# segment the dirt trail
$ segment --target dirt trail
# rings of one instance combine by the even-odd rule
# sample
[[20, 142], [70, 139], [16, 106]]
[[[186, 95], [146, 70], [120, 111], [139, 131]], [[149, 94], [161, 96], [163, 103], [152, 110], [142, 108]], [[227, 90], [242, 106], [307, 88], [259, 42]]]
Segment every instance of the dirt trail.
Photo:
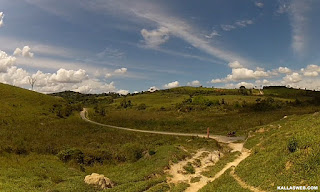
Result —
[[250, 191], [257, 192], [266, 192], [264, 191], [249, 185], [243, 181], [241, 179], [238, 175], [235, 174], [234, 169], [233, 167], [230, 173], [230, 174], [237, 182], [242, 188], [249, 189]]
[[[205, 134], [189, 133], [182, 133], [172, 132], [158, 131], [144, 130], [128, 128], [110, 125], [108, 125], [100, 123], [90, 120], [87, 116], [88, 112], [86, 108], [84, 108], [80, 113], [81, 118], [86, 121], [97, 125], [111, 128], [123, 130], [128, 131], [144, 133], [159, 134], [164, 135], [183, 136], [187, 136], [206, 137], [206, 135]], [[229, 143], [245, 139], [245, 137], [230, 137], [218, 135], [210, 135], [210, 138], [222, 143]]]
[[[167, 171], [172, 177], [168, 178], [168, 182], [174, 183], [183, 182], [190, 184], [190, 185], [186, 190], [186, 192], [194, 192], [199, 190], [203, 187], [209, 182], [213, 181], [220, 177], [225, 171], [232, 167], [235, 167], [242, 161], [250, 155], [250, 151], [244, 148], [242, 143], [233, 143], [233, 142], [246, 139], [243, 137], [230, 137], [218, 135], [211, 135], [210, 138], [215, 140], [221, 143], [226, 143], [231, 148], [231, 152], [237, 151], [241, 152], [240, 156], [236, 159], [234, 161], [230, 162], [222, 169], [212, 178], [205, 177], [200, 173], [206, 170], [208, 166], [214, 165], [219, 159], [219, 151], [212, 151], [198, 150], [196, 154], [195, 153], [191, 159], [181, 161], [176, 164], [171, 165], [170, 169]], [[165, 135], [182, 136], [186, 136], [207, 137], [203, 134], [189, 133], [179, 133], [173, 132], [155, 131], [134, 129], [103, 124], [90, 120], [87, 116], [88, 112], [85, 107], [80, 113], [81, 118], [86, 121], [97, 125], [111, 128], [129, 131], [144, 133], [158, 134]], [[201, 162], [199, 166], [195, 166], [195, 173], [191, 175], [192, 174], [183, 174], [184, 171], [183, 166], [189, 162], [191, 163], [197, 160], [198, 158]], [[199, 177], [200, 180], [191, 184], [191, 178], [195, 177]]]
[[[167, 172], [171, 177], [167, 178], [168, 183], [173, 183], [178, 184], [176, 183], [184, 182], [190, 184], [190, 187], [185, 191], [197, 191], [193, 189], [199, 186], [203, 186], [208, 183], [207, 182], [208, 178], [200, 174], [209, 166], [210, 166], [214, 165], [218, 160], [219, 162], [219, 152], [217, 151], [212, 151], [202, 150], [202, 149], [197, 151], [197, 152], [192, 158], [184, 160], [170, 166], [170, 168]], [[183, 167], [189, 163], [192, 163], [195, 170], [195, 174], [187, 174]], [[191, 179], [193, 178], [197, 178], [200, 180], [192, 183]]]
[[[225, 173], [225, 171], [232, 167], [236, 167], [239, 163], [245, 159], [250, 155], [250, 151], [244, 148], [243, 147], [243, 143], [229, 143], [228, 146], [234, 151], [240, 151], [241, 153], [239, 157], [233, 161], [225, 165], [215, 176], [211, 178], [201, 175], [201, 172], [206, 171], [207, 167], [215, 164], [219, 159], [219, 152], [215, 151], [214, 152], [210, 152], [202, 150], [198, 150], [198, 152], [190, 159], [184, 160], [172, 165], [171, 166], [168, 172], [172, 177], [168, 178], [168, 183], [175, 183], [184, 182], [190, 185], [184, 192], [194, 192], [199, 190], [209, 183], [215, 180]], [[195, 167], [195, 174], [183, 174], [184, 171], [183, 166], [190, 162], [194, 162], [196, 158], [201, 160], [201, 167]], [[199, 176], [200, 180], [191, 184], [191, 178]], [[206, 157], [203, 153], [209, 153]]]

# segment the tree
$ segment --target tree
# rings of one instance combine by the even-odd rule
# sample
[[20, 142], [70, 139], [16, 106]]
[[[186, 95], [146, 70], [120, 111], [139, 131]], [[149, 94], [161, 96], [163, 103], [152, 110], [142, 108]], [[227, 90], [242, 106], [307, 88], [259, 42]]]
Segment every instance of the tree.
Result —
[[34, 89], [34, 85], [36, 81], [36, 78], [34, 77], [29, 77], [28, 79], [29, 81], [30, 86], [31, 84], [31, 86], [32, 91]]

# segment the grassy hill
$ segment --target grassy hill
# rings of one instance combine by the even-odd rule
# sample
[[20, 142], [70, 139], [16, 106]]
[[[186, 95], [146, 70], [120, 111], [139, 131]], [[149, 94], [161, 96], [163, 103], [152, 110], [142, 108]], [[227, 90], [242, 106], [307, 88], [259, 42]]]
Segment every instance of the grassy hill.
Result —
[[[196, 138], [185, 138], [132, 133], [104, 128], [89, 124], [80, 119], [77, 104], [71, 105], [62, 98], [45, 95], [8, 85], [0, 84], [0, 120], [0, 190], [9, 192], [16, 191], [95, 191], [98, 190], [87, 185], [82, 181], [86, 175], [96, 172], [109, 177], [117, 186], [111, 191], [122, 191], [126, 189], [132, 191], [144, 191], [166, 180], [164, 172], [170, 161], [177, 161], [190, 155], [192, 151], [202, 147], [213, 149], [218, 148], [217, 142]], [[180, 150], [182, 146], [190, 152]]]

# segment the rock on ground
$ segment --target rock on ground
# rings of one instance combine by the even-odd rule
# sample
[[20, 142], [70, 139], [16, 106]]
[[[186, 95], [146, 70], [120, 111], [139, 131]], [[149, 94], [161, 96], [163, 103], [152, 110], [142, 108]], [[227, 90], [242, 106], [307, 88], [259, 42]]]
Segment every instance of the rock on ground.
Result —
[[113, 184], [109, 178], [105, 177], [103, 176], [105, 175], [94, 173], [90, 174], [92, 175], [87, 175], [84, 180], [84, 181], [86, 184], [93, 185], [102, 189], [111, 188], [113, 187]]

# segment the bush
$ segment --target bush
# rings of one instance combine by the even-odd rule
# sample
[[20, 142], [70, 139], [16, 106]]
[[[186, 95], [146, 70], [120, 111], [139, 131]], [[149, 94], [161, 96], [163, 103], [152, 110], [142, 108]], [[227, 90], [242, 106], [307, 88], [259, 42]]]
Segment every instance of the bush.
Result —
[[193, 166], [189, 161], [187, 164], [188, 165], [183, 166], [183, 168], [186, 172], [188, 174], [194, 174], [195, 172], [195, 170]]
[[141, 158], [142, 158], [143, 154], [143, 151], [145, 151], [142, 146], [136, 143], [126, 143], [122, 148], [116, 158], [117, 158], [118, 161], [122, 161], [135, 162]]
[[82, 164], [84, 161], [84, 154], [78, 149], [72, 148], [70, 149], [66, 149], [59, 152], [58, 155], [57, 155], [60, 160], [64, 162], [67, 162], [71, 160], [75, 160], [77, 163]]
[[146, 104], [142, 103], [140, 104], [139, 104], [137, 109], [140, 110], [145, 110], [147, 108]]
[[288, 149], [291, 153], [296, 151], [298, 147], [298, 142], [296, 138], [294, 137], [292, 137], [288, 142], [287, 147]]

